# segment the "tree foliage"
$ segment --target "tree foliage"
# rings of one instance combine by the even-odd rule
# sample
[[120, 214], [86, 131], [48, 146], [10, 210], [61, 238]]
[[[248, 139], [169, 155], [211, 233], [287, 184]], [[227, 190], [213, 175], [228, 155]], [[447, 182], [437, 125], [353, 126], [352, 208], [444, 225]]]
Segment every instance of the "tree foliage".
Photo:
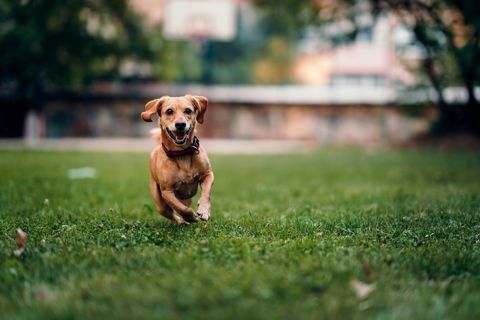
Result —
[[146, 55], [145, 44], [138, 18], [130, 9], [126, 0], [68, 0], [5, 0], [0, 3], [0, 83], [6, 88], [15, 91], [20, 98], [33, 102], [40, 100], [46, 86], [58, 86], [64, 88], [80, 88], [93, 79], [100, 77], [114, 77], [122, 60], [127, 57], [134, 59]]
[[[401, 20], [407, 26], [413, 31], [417, 41], [425, 50], [427, 60], [435, 59], [443, 52], [449, 52], [458, 66], [460, 73], [461, 80], [470, 93], [478, 76], [478, 70], [477, 66], [480, 58], [480, 45], [479, 41], [480, 23], [480, 4], [476, 1], [469, 0], [465, 1], [435, 0], [430, 1], [422, 0], [410, 0], [406, 1], [392, 0], [372, 0], [375, 10], [385, 10], [394, 12]], [[473, 93], [469, 98], [472, 104], [477, 103]], [[443, 71], [440, 66], [436, 66], [439, 72]], [[428, 67], [425, 72], [431, 72]]]
[[[447, 130], [456, 129], [465, 129], [469, 131], [480, 131], [480, 119], [479, 104], [474, 93], [475, 87], [479, 80], [480, 74], [479, 64], [480, 60], [480, 2], [476, 0], [346, 0], [339, 1], [325, 0], [304, 0], [290, 1], [256, 0], [255, 2], [265, 15], [272, 26], [279, 26], [276, 30], [286, 34], [299, 33], [308, 26], [326, 24], [333, 22], [339, 26], [344, 39], [353, 38], [359, 26], [359, 13], [365, 12], [365, 7], [373, 18], [383, 13], [394, 15], [401, 20], [403, 25], [410, 29], [415, 37], [415, 44], [424, 51], [424, 56], [419, 66], [421, 71], [426, 75], [439, 96], [440, 126]], [[468, 101], [466, 105], [454, 108], [448, 106], [443, 95], [443, 89], [447, 86], [458, 84], [464, 86], [468, 94]], [[457, 75], [448, 74], [453, 70], [459, 70]], [[282, 29], [288, 29], [293, 28], [295, 32]]]
[[[475, 132], [480, 132], [480, 106], [475, 95], [475, 85], [479, 82], [480, 72], [478, 65], [480, 61], [480, 3], [475, 0], [370, 0], [374, 12], [385, 11], [394, 13], [414, 34], [416, 42], [424, 51], [424, 58], [421, 64], [421, 68], [428, 77], [439, 98], [438, 102], [440, 115], [437, 127], [440, 131], [446, 131], [460, 129]], [[457, 84], [463, 85], [467, 92], [468, 100], [466, 105], [454, 108], [447, 105], [443, 93], [444, 87]], [[447, 77], [448, 72], [452, 69], [448, 64], [453, 64], [458, 73], [455, 77]]]

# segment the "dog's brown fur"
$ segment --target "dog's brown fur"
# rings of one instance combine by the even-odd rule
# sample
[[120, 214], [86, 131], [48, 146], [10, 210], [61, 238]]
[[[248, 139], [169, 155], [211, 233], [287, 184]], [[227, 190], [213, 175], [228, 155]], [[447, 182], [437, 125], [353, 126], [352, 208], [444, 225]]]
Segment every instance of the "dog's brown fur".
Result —
[[[150, 101], [146, 104], [145, 109], [141, 116], [144, 121], [151, 122], [154, 114], [159, 114], [159, 119], [158, 123], [160, 128], [152, 133], [160, 144], [150, 154], [150, 190], [158, 212], [165, 217], [178, 224], [208, 220], [211, 213], [211, 190], [214, 177], [208, 157], [201, 144], [198, 153], [172, 158], [168, 157], [161, 144], [169, 150], [177, 151], [188, 148], [192, 144], [195, 132], [196, 123], [202, 123], [208, 103], [207, 97], [187, 95], [183, 97], [164, 97]], [[172, 136], [176, 137], [175, 123], [184, 122], [189, 130], [184, 143], [180, 146]], [[199, 184], [202, 190], [197, 206], [196, 213], [190, 206], [192, 197], [196, 194]]]

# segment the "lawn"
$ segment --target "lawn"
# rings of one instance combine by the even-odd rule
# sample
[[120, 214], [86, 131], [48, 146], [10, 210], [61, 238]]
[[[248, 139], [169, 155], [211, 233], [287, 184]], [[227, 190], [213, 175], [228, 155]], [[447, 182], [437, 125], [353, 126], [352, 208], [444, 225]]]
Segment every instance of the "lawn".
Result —
[[[204, 319], [336, 319], [340, 318], [397, 319], [480, 319], [480, 154], [465, 152], [403, 151], [370, 153], [348, 150], [322, 150], [309, 155], [255, 156], [211, 156], [216, 178], [213, 195], [213, 216], [210, 222], [186, 226], [173, 226], [154, 212], [148, 189], [148, 155], [130, 153], [87, 153], [0, 151], [0, 319], [139, 319], [143, 318]], [[99, 175], [93, 179], [70, 180], [67, 173], [70, 168], [94, 167]], [[21, 228], [29, 234], [26, 251], [21, 257], [14, 256], [16, 228]], [[352, 282], [363, 283], [371, 292], [362, 296], [352, 286]]]

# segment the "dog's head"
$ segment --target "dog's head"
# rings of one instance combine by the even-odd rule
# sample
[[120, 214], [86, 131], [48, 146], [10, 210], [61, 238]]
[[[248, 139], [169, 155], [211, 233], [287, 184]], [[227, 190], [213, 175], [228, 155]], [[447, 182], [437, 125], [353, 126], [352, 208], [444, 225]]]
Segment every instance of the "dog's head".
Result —
[[159, 116], [159, 126], [175, 144], [180, 146], [186, 144], [189, 139], [193, 134], [195, 128], [196, 122], [202, 124], [208, 103], [208, 99], [202, 96], [195, 96], [187, 95], [183, 97], [171, 97], [165, 96], [161, 98], [150, 101], [145, 105], [145, 110], [141, 115], [142, 119], [147, 122], [151, 122], [153, 115], [157, 113]]

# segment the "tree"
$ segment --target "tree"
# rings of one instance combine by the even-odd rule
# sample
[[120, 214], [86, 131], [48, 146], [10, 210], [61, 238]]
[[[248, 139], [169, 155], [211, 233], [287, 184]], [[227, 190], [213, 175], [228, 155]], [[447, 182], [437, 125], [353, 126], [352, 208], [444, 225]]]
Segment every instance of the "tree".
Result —
[[[440, 117], [436, 127], [441, 131], [447, 131], [459, 129], [480, 133], [480, 105], [475, 95], [475, 86], [480, 75], [478, 65], [480, 61], [480, 4], [474, 0], [370, 0], [374, 12], [386, 11], [394, 13], [413, 33], [417, 42], [424, 50], [425, 56], [421, 66], [437, 93]], [[467, 104], [462, 106], [448, 106], [444, 98], [443, 90], [446, 85], [452, 85], [452, 83], [444, 83], [442, 79], [449, 69], [446, 67], [446, 63], [454, 63], [458, 73], [458, 82], [466, 88], [467, 94]]]
[[43, 108], [47, 88], [80, 89], [95, 79], [102, 77], [111, 79], [117, 75], [123, 58], [139, 59], [148, 54], [142, 32], [139, 18], [130, 10], [127, 0], [10, 0], [0, 1], [0, 88], [9, 96], [2, 101], [2, 111], [11, 112], [12, 107], [23, 113], [28, 109], [38, 112]]
[[[273, 26], [283, 26], [283, 32], [297, 34], [309, 25], [318, 25], [333, 22], [348, 26], [343, 32], [343, 39], [350, 39], [355, 36], [358, 25], [356, 19], [358, 12], [367, 8], [373, 17], [385, 12], [397, 16], [405, 26], [409, 28], [415, 37], [416, 44], [424, 50], [424, 58], [419, 67], [428, 78], [438, 95], [438, 107], [440, 116], [436, 127], [443, 131], [448, 131], [460, 129], [480, 133], [480, 107], [475, 95], [475, 86], [479, 80], [480, 42], [480, 2], [476, 0], [347, 0], [340, 1], [324, 0], [289, 0], [285, 1], [263, 0], [254, 1]], [[455, 85], [458, 83], [465, 87], [468, 95], [467, 104], [460, 106], [449, 106], [443, 95], [443, 89], [447, 86]], [[446, 74], [453, 69], [458, 70], [458, 75], [452, 76]], [[455, 68], [447, 67], [445, 63], [453, 63]]]

